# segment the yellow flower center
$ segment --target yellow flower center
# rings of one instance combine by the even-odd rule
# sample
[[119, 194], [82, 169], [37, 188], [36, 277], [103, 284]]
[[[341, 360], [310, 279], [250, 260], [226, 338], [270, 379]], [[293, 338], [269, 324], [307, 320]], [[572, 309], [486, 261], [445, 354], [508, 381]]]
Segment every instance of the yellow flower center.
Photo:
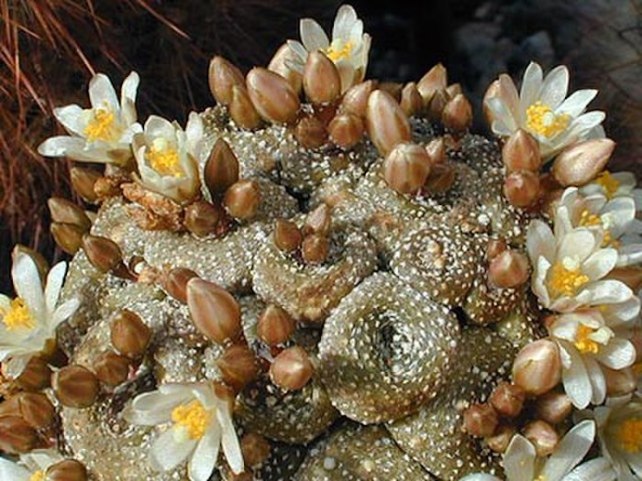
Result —
[[530, 131], [548, 138], [554, 137], [567, 128], [571, 119], [570, 115], [563, 113], [556, 115], [548, 105], [544, 104], [539, 100], [527, 108], [526, 115], [527, 115], [526, 126]]
[[45, 481], [45, 471], [43, 470], [39, 470], [35, 472], [30, 476], [29, 481]]
[[604, 221], [599, 215], [590, 213], [586, 208], [580, 215], [579, 226], [585, 227], [602, 226], [603, 237], [601, 247], [605, 247], [620, 248], [620, 243], [618, 240], [613, 238], [610, 229], [607, 228], [608, 222]]
[[579, 225], [584, 227], [589, 226], [598, 226], [602, 224], [600, 216], [593, 214], [586, 209], [581, 212], [580, 218]]
[[598, 184], [603, 188], [608, 199], [613, 198], [615, 194], [618, 190], [620, 186], [620, 182], [616, 179], [608, 171], [604, 171], [598, 175], [594, 182]]
[[349, 41], [343, 44], [335, 45], [335, 42], [325, 49], [326, 55], [335, 63], [342, 59], [348, 58], [353, 50], [353, 44]]
[[589, 353], [593, 354], [597, 354], [600, 348], [599, 343], [588, 337], [596, 331], [592, 328], [583, 324], [579, 324], [577, 332], [575, 337], [576, 339], [574, 345], [581, 353], [585, 354]]
[[17, 298], [13, 300], [12, 299], [9, 310], [0, 310], [0, 315], [3, 315], [2, 320], [8, 331], [14, 331], [22, 329], [25, 330], [31, 330], [36, 326], [36, 322], [30, 310], [22, 298]]
[[578, 289], [589, 281], [589, 277], [583, 274], [580, 269], [579, 264], [577, 267], [565, 265], [563, 261], [558, 261], [551, 267], [549, 279], [547, 283], [548, 289], [555, 298], [563, 295], [571, 297], [574, 296]]
[[636, 418], [632, 419], [628, 419], [619, 426], [616, 433], [616, 437], [621, 448], [628, 453], [640, 453], [642, 450], [642, 418]]
[[211, 419], [211, 413], [206, 410], [200, 401], [194, 400], [188, 404], [178, 406], [172, 411], [171, 418], [175, 425], [179, 426], [185, 429], [190, 439], [198, 440], [204, 436]]
[[153, 141], [151, 146], [146, 153], [146, 157], [149, 162], [151, 167], [160, 174], [165, 176], [182, 177], [184, 174], [183, 170], [180, 165], [179, 155], [177, 150], [165, 139], [161, 138], [158, 138]]
[[88, 141], [94, 141], [99, 140], [109, 142], [117, 141], [121, 133], [116, 123], [116, 118], [114, 114], [110, 109], [99, 108], [93, 110], [91, 119], [84, 130], [85, 135]]

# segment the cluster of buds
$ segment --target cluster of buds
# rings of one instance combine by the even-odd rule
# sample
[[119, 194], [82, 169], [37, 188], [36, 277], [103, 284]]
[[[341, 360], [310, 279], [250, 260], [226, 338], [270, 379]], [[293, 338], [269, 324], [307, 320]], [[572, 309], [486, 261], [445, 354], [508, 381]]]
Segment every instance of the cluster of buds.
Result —
[[282, 219], [276, 221], [273, 237], [275, 245], [280, 250], [301, 259], [307, 264], [316, 265], [324, 263], [327, 259], [330, 249], [330, 232], [332, 223], [330, 207], [323, 203], [307, 214], [307, 216], [301, 229], [293, 221]]
[[522, 253], [507, 247], [505, 242], [501, 239], [491, 239], [487, 247], [488, 273], [490, 284], [500, 288], [515, 288], [526, 283], [528, 281], [530, 273], [530, 265], [527, 256]]
[[82, 244], [83, 236], [88, 233], [92, 224], [91, 220], [85, 211], [80, 207], [72, 202], [62, 198], [57, 197], [53, 197], [48, 200], [48, 205], [51, 217], [51, 224], [50, 229], [53, 237], [57, 245], [66, 253], [73, 255], [79, 250]]
[[542, 193], [540, 182], [541, 155], [538, 142], [524, 130], [519, 129], [509, 137], [502, 149], [502, 158], [507, 173], [504, 183], [504, 194], [510, 203], [516, 207], [525, 208], [536, 204]]

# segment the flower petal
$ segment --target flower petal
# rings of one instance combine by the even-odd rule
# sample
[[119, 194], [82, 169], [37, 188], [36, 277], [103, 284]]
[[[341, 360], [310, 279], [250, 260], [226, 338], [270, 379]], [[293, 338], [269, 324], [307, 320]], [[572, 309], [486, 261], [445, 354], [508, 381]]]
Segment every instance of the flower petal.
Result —
[[7, 374], [9, 378], [15, 379], [20, 376], [25, 369], [29, 361], [35, 353], [30, 353], [28, 354], [22, 354], [13, 356], [7, 361], [3, 362], [3, 371]]
[[575, 297], [580, 304], [591, 305], [597, 305], [615, 303], [621, 303], [627, 301], [634, 295], [630, 288], [620, 281], [607, 279], [590, 283]]
[[118, 112], [120, 108], [117, 95], [111, 81], [105, 74], [99, 73], [94, 76], [90, 81], [89, 86], [89, 94], [91, 105], [93, 109], [103, 108], [108, 108], [114, 112]]
[[56, 264], [49, 272], [47, 276], [45, 291], [45, 302], [47, 311], [52, 314], [55, 309], [57, 303], [64, 279], [67, 267], [66, 262], [63, 261]]
[[597, 356], [598, 360], [603, 364], [611, 369], [618, 370], [631, 366], [635, 362], [636, 356], [636, 351], [632, 343], [628, 340], [616, 337], [616, 338], [611, 339], [609, 343], [601, 348]]
[[584, 356], [584, 360], [587, 370], [592, 389], [592, 394], [591, 403], [598, 405], [603, 403], [606, 397], [606, 382], [603, 371], [595, 360], [590, 356]]
[[548, 73], [545, 78], [542, 85], [539, 97], [543, 104], [549, 106], [552, 110], [556, 110], [561, 104], [565, 98], [568, 92], [569, 74], [568, 69], [562, 65], [555, 68]]
[[592, 397], [592, 386], [590, 381], [588, 372], [582, 357], [573, 345], [567, 342], [560, 341], [562, 344], [570, 359], [570, 364], [562, 370], [562, 379], [565, 391], [576, 407], [580, 409], [586, 408], [590, 402]]
[[221, 429], [217, 422], [213, 421], [204, 436], [198, 444], [194, 453], [188, 465], [188, 474], [191, 481], [207, 481], [210, 477], [215, 467], [219, 452], [221, 441]]
[[72, 298], [56, 308], [52, 314], [50, 321], [50, 328], [53, 329], [57, 328], [59, 325], [73, 315], [80, 306], [80, 300], [76, 298]]
[[153, 443], [150, 450], [150, 461], [154, 469], [161, 471], [167, 471], [171, 470], [186, 460], [192, 452], [196, 446], [196, 441], [191, 439], [181, 442], [176, 441], [173, 429], [168, 429], [159, 436]]
[[584, 262], [582, 266], [582, 272], [589, 277], [591, 281], [597, 280], [602, 278], [610, 272], [615, 266], [618, 259], [618, 254], [617, 250], [609, 248], [599, 249], [589, 256]]
[[327, 36], [320, 25], [312, 19], [306, 18], [300, 21], [300, 34], [302, 42], [308, 52], [313, 52], [322, 49], [326, 49], [330, 44], [329, 40]]
[[26, 469], [20, 466], [16, 463], [2, 457], [0, 457], [0, 479], [10, 481], [28, 481], [31, 477], [31, 473]]
[[68, 133], [82, 137], [84, 137], [84, 129], [81, 120], [83, 109], [77, 105], [73, 104], [53, 109], [53, 113], [56, 118], [63, 126]]
[[557, 113], [565, 113], [573, 117], [577, 117], [583, 112], [584, 112], [589, 103], [594, 99], [598, 92], [596, 89], [583, 89], [575, 92], [564, 101], [557, 109]]
[[136, 397], [130, 406], [125, 408], [122, 415], [127, 422], [138, 425], [154, 426], [168, 422], [171, 418], [171, 412], [177, 406], [188, 402], [193, 398], [190, 390], [184, 388], [173, 392], [165, 393], [157, 391], [142, 394]]
[[559, 481], [573, 469], [584, 457], [589, 450], [595, 437], [596, 430], [594, 421], [590, 420], [585, 420], [573, 427], [564, 437], [557, 446], [555, 450], [546, 463], [541, 474], [543, 479], [550, 481]]
[[558, 247], [557, 258], [561, 260], [568, 257], [583, 262], [594, 252], [596, 241], [595, 236], [592, 231], [584, 228], [580, 228], [570, 232], [562, 238]]
[[501, 481], [501, 479], [495, 476], [483, 473], [475, 473], [466, 476], [459, 481]]
[[511, 481], [530, 481], [534, 478], [534, 474], [536, 454], [535, 448], [531, 442], [521, 435], [517, 434], [512, 439], [504, 456], [504, 469], [507, 479]]
[[563, 481], [615, 481], [616, 477], [616, 474], [610, 462], [604, 457], [600, 457], [588, 461], [575, 468], [573, 471], [563, 478]]
[[524, 116], [527, 108], [535, 102], [542, 86], [543, 73], [540, 65], [534, 62], [531, 62], [526, 69], [523, 78], [520, 93], [520, 105], [519, 110]]
[[121, 88], [121, 107], [123, 120], [126, 125], [131, 125], [137, 121], [137, 114], [135, 104], [138, 86], [140, 82], [140, 76], [133, 70], [123, 82]]
[[217, 409], [217, 418], [220, 424], [222, 432], [222, 448], [228, 463], [235, 474], [241, 473], [244, 469], [244, 462], [236, 432], [229, 413], [226, 409]]
[[46, 314], [45, 300], [43, 293], [42, 285], [38, 269], [34, 261], [29, 255], [20, 253], [15, 258], [12, 269], [12, 277], [15, 290], [18, 296], [24, 300], [29, 309], [38, 321], [42, 321]]
[[333, 40], [338, 39], [348, 40], [353, 27], [358, 19], [356, 12], [352, 6], [348, 5], [342, 5], [337, 12], [333, 26], [332, 37]]
[[527, 250], [532, 263], [535, 264], [540, 256], [542, 256], [547, 259], [551, 264], [555, 256], [555, 248], [556, 242], [552, 231], [546, 223], [540, 220], [533, 220], [529, 225], [527, 231]]

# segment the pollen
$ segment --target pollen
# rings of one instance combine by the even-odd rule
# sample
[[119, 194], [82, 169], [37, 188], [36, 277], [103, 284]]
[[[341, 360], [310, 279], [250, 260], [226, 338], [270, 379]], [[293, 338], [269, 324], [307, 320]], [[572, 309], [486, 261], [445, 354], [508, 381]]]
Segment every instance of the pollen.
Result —
[[99, 108], [93, 110], [91, 119], [85, 128], [84, 131], [87, 140], [91, 141], [102, 140], [100, 141], [112, 142], [118, 140], [120, 132], [116, 123], [116, 119], [114, 113], [108, 109]]
[[211, 419], [211, 413], [205, 409], [201, 402], [195, 400], [187, 404], [178, 406], [172, 411], [171, 418], [175, 425], [179, 426], [185, 429], [190, 439], [197, 440], [203, 438]]
[[28, 481], [45, 481], [45, 471], [43, 470], [39, 470], [35, 472], [30, 476]]
[[566, 130], [570, 122], [571, 118], [568, 114], [562, 113], [556, 115], [548, 105], [544, 104], [539, 100], [527, 108], [526, 114], [527, 116], [526, 127], [532, 132], [547, 138], [551, 138]]
[[576, 340], [574, 344], [577, 349], [583, 354], [597, 354], [600, 347], [598, 343], [589, 337], [596, 331], [590, 327], [583, 324], [579, 324], [576, 336]]
[[612, 199], [618, 190], [620, 186], [620, 182], [611, 175], [609, 171], [601, 172], [595, 180], [595, 183], [599, 184], [603, 188], [608, 199]]
[[635, 454], [642, 452], [642, 418], [634, 418], [632, 419], [628, 419], [621, 423], [617, 430], [616, 435], [617, 440], [621, 448], [628, 453]]
[[571, 297], [575, 295], [579, 288], [580, 288], [589, 281], [589, 277], [582, 273], [579, 266], [565, 266], [563, 262], [557, 261], [552, 267], [550, 271], [550, 276], [547, 282], [547, 286], [553, 297], [557, 298], [563, 295]]
[[600, 216], [591, 213], [589, 210], [586, 209], [581, 212], [579, 223], [579, 225], [584, 227], [593, 226], [600, 226], [602, 223]]
[[325, 51], [326, 55], [335, 63], [342, 59], [348, 58], [353, 50], [353, 45], [349, 41], [341, 45], [342, 44], [336, 45], [334, 41]]
[[0, 311], [0, 315], [3, 315], [2, 321], [5, 325], [8, 331], [27, 330], [32, 330], [36, 325], [34, 317], [22, 298], [17, 298], [12, 300], [9, 309], [5, 311]]
[[180, 165], [179, 155], [177, 150], [165, 139], [161, 138], [158, 138], [153, 141], [151, 146], [146, 153], [146, 157], [149, 162], [151, 167], [157, 172], [163, 176], [182, 177], [184, 174], [183, 170]]
[[603, 237], [601, 243], [601, 247], [605, 247], [620, 248], [620, 242], [612, 236], [610, 229], [608, 229], [608, 222], [604, 221], [599, 215], [592, 213], [586, 209], [581, 212], [578, 226], [587, 227], [602, 226]]

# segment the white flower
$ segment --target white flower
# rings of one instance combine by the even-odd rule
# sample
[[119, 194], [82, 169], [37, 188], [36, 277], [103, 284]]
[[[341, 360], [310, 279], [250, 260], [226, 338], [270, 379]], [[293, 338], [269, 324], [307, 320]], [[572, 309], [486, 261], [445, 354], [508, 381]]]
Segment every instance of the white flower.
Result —
[[169, 384], [160, 386], [158, 390], [138, 396], [122, 415], [129, 423], [148, 426], [171, 425], [155, 439], [151, 447], [150, 457], [152, 466], [159, 471], [170, 471], [189, 458], [188, 473], [190, 481], [208, 481], [216, 465], [220, 445], [233, 472], [237, 474], [244, 470], [243, 458], [231, 417], [231, 407], [227, 400], [218, 397], [209, 383], [194, 383], [192, 384]]
[[599, 193], [604, 195], [609, 199], [621, 197], [631, 197], [634, 199], [637, 211], [642, 210], [642, 189], [636, 188], [637, 184], [637, 180], [634, 174], [630, 172], [621, 172], [611, 173], [608, 171], [602, 171], [594, 181], [580, 188], [581, 195], [589, 195]]
[[0, 361], [4, 362], [3, 369], [9, 376], [14, 378], [20, 375], [31, 358], [41, 352], [46, 346], [49, 340], [54, 339], [57, 326], [73, 314], [79, 306], [79, 300], [74, 298], [58, 306], [59, 296], [66, 271], [66, 263], [62, 262], [55, 265], [48, 274], [44, 292], [37, 267], [33, 259], [28, 254], [20, 253], [15, 256], [12, 271], [13, 284], [18, 297], [12, 300], [0, 293]]
[[131, 158], [131, 143], [133, 135], [141, 130], [141, 126], [136, 121], [135, 99], [140, 77], [133, 71], [122, 84], [120, 102], [109, 78], [103, 74], [96, 74], [89, 83], [90, 109], [83, 109], [76, 104], [54, 109], [54, 115], [71, 136], [50, 137], [37, 148], [41, 155], [58, 157], [65, 156], [77, 161], [124, 164]]
[[520, 128], [530, 133], [539, 143], [542, 157], [546, 160], [550, 159], [565, 147], [593, 136], [600, 136], [600, 126], [606, 115], [599, 111], [585, 112], [586, 107], [596, 95], [598, 91], [589, 89], [577, 91], [567, 98], [569, 75], [568, 69], [564, 66], [556, 67], [544, 77], [541, 66], [531, 61], [524, 74], [519, 95], [512, 80], [507, 75], [502, 75], [499, 80], [501, 84], [500, 95], [486, 100], [486, 104], [491, 114], [493, 132], [500, 136], [509, 136]]
[[598, 437], [603, 455], [611, 461], [617, 473], [617, 481], [639, 481], [642, 477], [642, 401], [638, 398], [623, 404], [619, 404], [612, 406], [600, 406], [591, 411], [583, 411], [579, 416], [594, 418], [597, 425], [598, 431]]
[[300, 34], [302, 42], [289, 40], [288, 45], [293, 54], [290, 67], [302, 73], [309, 53], [319, 50], [323, 51], [336, 65], [341, 77], [342, 91], [346, 91], [350, 87], [360, 82], [364, 79], [367, 66], [371, 39], [369, 35], [363, 33], [363, 23], [358, 17], [353, 7], [349, 5], [342, 5], [338, 11], [334, 23], [331, 43], [321, 26], [314, 19], [305, 18], [300, 21]]
[[0, 457], [0, 480], [7, 481], [37, 481], [44, 480], [46, 470], [51, 466], [63, 460], [62, 456], [57, 451], [51, 450], [34, 450], [27, 454], [21, 455], [19, 462], [13, 462]]
[[601, 237], [587, 228], [579, 228], [566, 232], [558, 232], [556, 236], [544, 221], [535, 220], [528, 226], [527, 237], [527, 249], [533, 266], [532, 289], [542, 305], [554, 311], [569, 312], [581, 307], [600, 306], [606, 304], [620, 304], [633, 298], [633, 292], [623, 283], [617, 280], [603, 279], [617, 264], [618, 252], [612, 248], [600, 248]]
[[602, 238], [602, 247], [612, 247], [618, 250], [618, 256], [617, 266], [621, 267], [642, 262], [642, 245], [640, 236], [642, 223], [635, 218], [636, 208], [634, 199], [629, 195], [624, 195], [608, 198], [602, 193], [597, 192], [583, 196], [576, 187], [569, 187], [564, 191], [557, 208], [556, 221], [556, 234], [565, 233], [577, 227], [583, 227], [598, 230]]
[[150, 116], [145, 124], [143, 132], [135, 135], [133, 141], [133, 148], [138, 167], [141, 182], [144, 187], [173, 199], [179, 203], [192, 201], [199, 192], [200, 184], [197, 161], [200, 155], [203, 133], [203, 125], [200, 116], [191, 112], [185, 132], [176, 122], [170, 122], [158, 116]]
[[[562, 377], [565, 391], [576, 407], [582, 409], [587, 407], [589, 403], [602, 404], [606, 398], [606, 381], [602, 366], [615, 370], [623, 369], [632, 365], [636, 357], [636, 351], [629, 339], [632, 333], [631, 326], [626, 327], [630, 319], [611, 318], [598, 310], [594, 309], [564, 314], [556, 317], [548, 326], [549, 335], [559, 344], [563, 368]], [[630, 313], [635, 317], [639, 311], [639, 300], [636, 304], [637, 312], [633, 308]]]
[[[544, 461], [537, 458], [534, 445], [524, 437], [518, 434], [513, 437], [503, 458], [503, 463], [506, 481], [612, 481], [616, 479], [615, 472], [606, 458], [596, 458], [577, 466], [591, 448], [595, 435], [595, 422], [586, 420], [573, 427], [558, 444], [551, 456]], [[481, 473], [465, 476], [461, 481], [501, 481], [501, 478]]]

